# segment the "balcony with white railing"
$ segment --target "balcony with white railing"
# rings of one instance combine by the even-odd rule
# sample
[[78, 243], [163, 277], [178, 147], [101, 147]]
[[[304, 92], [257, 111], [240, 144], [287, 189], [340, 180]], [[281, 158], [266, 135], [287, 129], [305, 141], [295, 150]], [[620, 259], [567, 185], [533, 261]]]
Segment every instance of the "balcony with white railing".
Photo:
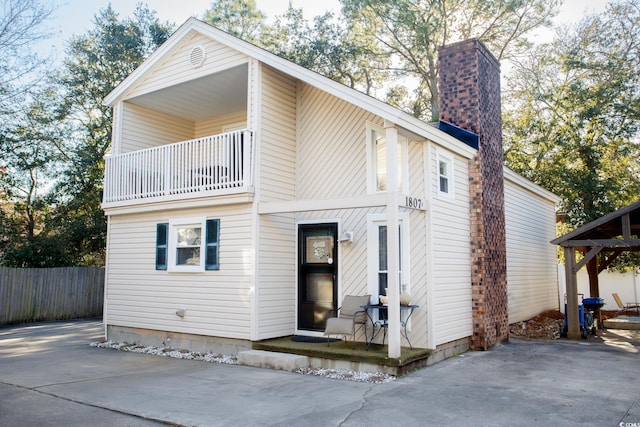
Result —
[[123, 154], [109, 156], [105, 158], [105, 173], [103, 207], [126, 205], [157, 201], [208, 196], [236, 194], [249, 192], [253, 184], [253, 132], [245, 129], [204, 137]]

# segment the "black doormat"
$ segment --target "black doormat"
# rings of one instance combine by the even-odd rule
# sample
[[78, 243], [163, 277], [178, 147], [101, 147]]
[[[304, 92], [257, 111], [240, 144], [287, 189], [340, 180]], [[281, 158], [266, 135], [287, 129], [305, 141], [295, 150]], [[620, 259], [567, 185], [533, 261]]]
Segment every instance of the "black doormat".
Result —
[[[327, 343], [327, 338], [320, 337], [300, 336], [296, 336], [291, 336], [291, 340], [297, 342], [318, 343]], [[340, 341], [340, 339], [333, 338], [329, 338], [329, 342], [333, 342]]]

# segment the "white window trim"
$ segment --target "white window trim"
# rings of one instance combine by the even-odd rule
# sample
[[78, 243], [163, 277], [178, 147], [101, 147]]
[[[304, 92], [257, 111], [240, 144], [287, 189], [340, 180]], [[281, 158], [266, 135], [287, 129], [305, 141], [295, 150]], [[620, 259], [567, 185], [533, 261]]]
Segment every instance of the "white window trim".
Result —
[[[374, 131], [383, 135], [386, 135], [386, 131], [383, 127], [370, 122], [366, 122], [366, 146], [367, 166], [367, 188], [368, 194], [374, 194], [380, 192], [377, 190], [376, 159], [375, 140], [371, 137]], [[408, 193], [408, 184], [409, 178], [408, 167], [408, 140], [404, 137], [398, 135], [398, 143], [400, 147], [401, 155], [402, 168], [400, 177], [402, 186], [401, 191], [403, 193]]]
[[[172, 220], [169, 221], [168, 238], [168, 246], [167, 250], [168, 254], [167, 272], [194, 273], [201, 273], [205, 272], [206, 243], [206, 219], [202, 217], [196, 218], [184, 218]], [[198, 265], [176, 265], [177, 239], [177, 228], [185, 226], [199, 226], [201, 230], [200, 243], [200, 260]]]
[[[371, 304], [379, 304], [378, 277], [378, 225], [386, 225], [387, 221], [387, 214], [371, 214], [367, 216], [367, 238], [368, 282], [368, 293], [371, 294]], [[402, 276], [400, 285], [406, 285], [404, 290], [411, 293], [410, 254], [409, 250], [410, 246], [409, 235], [409, 214], [406, 212], [399, 214], [399, 221], [402, 235], [401, 242], [402, 264], [400, 267]]]
[[[455, 198], [455, 178], [454, 158], [451, 154], [438, 150], [436, 153], [436, 169], [435, 167], [437, 193], [439, 197], [442, 197], [451, 199]], [[446, 163], [448, 166], [448, 192], [441, 191], [440, 184], [440, 162]]]

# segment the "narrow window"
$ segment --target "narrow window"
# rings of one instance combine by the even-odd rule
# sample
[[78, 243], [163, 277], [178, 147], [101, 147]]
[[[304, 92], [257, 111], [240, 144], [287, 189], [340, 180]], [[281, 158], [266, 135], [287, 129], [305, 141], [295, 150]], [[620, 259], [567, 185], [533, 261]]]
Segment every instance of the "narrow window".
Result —
[[374, 141], [375, 151], [376, 191], [386, 191], [387, 187], [387, 175], [386, 152], [386, 138], [378, 132], [374, 130], [372, 132], [372, 140]]
[[437, 157], [437, 183], [438, 195], [453, 198], [454, 196], [454, 164], [453, 157], [443, 152], [438, 152]]
[[[394, 253], [389, 251], [389, 228], [387, 224], [387, 216], [383, 214], [375, 214], [367, 215], [367, 261], [368, 269], [367, 273], [368, 291], [371, 295], [372, 303], [381, 302], [379, 296], [390, 295], [387, 291], [390, 282], [389, 267], [390, 257], [398, 257], [398, 292], [406, 291], [410, 292], [411, 287], [410, 266], [410, 246], [408, 229], [409, 219], [409, 213], [403, 212], [399, 216], [398, 233], [398, 252]], [[384, 320], [386, 312], [382, 311], [374, 314], [374, 320]], [[406, 324], [410, 328], [409, 323]]]
[[378, 295], [386, 295], [386, 290], [388, 281], [387, 270], [387, 229], [386, 225], [379, 225], [378, 228]]
[[168, 223], [157, 223], [156, 238], [156, 270], [167, 270], [167, 254], [168, 244], [167, 246], [168, 238]]
[[206, 255], [205, 270], [219, 270], [219, 226], [220, 222], [219, 219], [206, 220]]
[[[388, 254], [387, 231], [387, 225], [378, 225], [378, 295], [386, 295], [386, 289], [388, 286]], [[398, 231], [399, 245], [400, 251], [398, 255], [399, 259], [399, 275], [400, 293], [402, 290], [402, 284], [403, 280], [402, 271], [403, 264], [402, 263], [402, 253], [403, 249], [402, 240], [402, 225], [400, 225]]]
[[448, 171], [449, 167], [448, 163], [444, 161], [439, 161], [439, 191], [443, 193], [449, 193], [449, 173]]
[[[367, 122], [367, 145], [368, 161], [367, 165], [368, 181], [368, 188], [370, 193], [387, 191], [387, 144], [385, 129]], [[398, 191], [406, 191], [406, 186], [408, 166], [408, 139], [398, 136], [398, 142], [397, 157]]]

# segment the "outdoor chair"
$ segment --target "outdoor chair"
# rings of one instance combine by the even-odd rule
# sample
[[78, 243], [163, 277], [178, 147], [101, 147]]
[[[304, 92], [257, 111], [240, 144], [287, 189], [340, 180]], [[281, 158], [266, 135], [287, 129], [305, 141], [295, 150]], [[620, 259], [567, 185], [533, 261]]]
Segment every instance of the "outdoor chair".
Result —
[[631, 303], [627, 302], [626, 304], [623, 303], [620, 297], [617, 293], [613, 293], [612, 295], [617, 304], [619, 308], [618, 312], [616, 313], [616, 317], [619, 313], [634, 310], [636, 311], [636, 313], [640, 314], [640, 303], [636, 302]]
[[353, 346], [355, 350], [355, 340], [356, 330], [361, 327], [365, 326], [367, 321], [366, 310], [361, 307], [370, 303], [370, 295], [354, 296], [348, 295], [343, 298], [342, 305], [337, 311], [337, 317], [331, 317], [327, 319], [324, 333], [327, 337], [327, 344], [329, 347], [331, 335], [340, 335], [344, 337], [352, 336]]

